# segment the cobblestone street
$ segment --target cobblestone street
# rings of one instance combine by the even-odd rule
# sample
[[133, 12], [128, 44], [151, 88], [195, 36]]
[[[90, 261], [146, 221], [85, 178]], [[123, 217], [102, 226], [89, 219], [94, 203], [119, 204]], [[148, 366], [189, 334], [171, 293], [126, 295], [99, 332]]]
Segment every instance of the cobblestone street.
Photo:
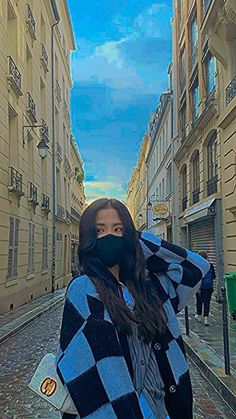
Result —
[[[32, 374], [43, 355], [48, 352], [56, 349], [58, 338], [58, 333], [62, 311], [62, 306], [59, 306], [37, 319], [24, 329], [1, 345], [1, 357], [2, 361], [1, 366], [0, 389], [0, 419], [6, 419], [23, 418], [27, 419], [32, 418], [48, 419], [55, 418], [60, 418], [60, 414], [52, 408], [46, 402], [42, 401], [29, 390], [27, 386]], [[225, 418], [230, 419], [236, 417], [219, 395], [205, 379], [201, 375], [197, 368], [191, 364], [191, 374], [194, 391], [195, 407], [194, 406], [195, 419], [203, 418], [208, 419]]]

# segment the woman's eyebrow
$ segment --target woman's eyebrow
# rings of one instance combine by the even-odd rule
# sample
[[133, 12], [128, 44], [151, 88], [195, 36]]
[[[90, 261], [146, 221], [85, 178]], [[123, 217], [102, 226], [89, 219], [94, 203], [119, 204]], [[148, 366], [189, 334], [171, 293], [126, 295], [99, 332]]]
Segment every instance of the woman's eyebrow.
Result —
[[[113, 226], [124, 225], [120, 222], [118, 223], [114, 223]], [[98, 225], [101, 226], [105, 226], [105, 224], [103, 223], [96, 223], [97, 227]]]

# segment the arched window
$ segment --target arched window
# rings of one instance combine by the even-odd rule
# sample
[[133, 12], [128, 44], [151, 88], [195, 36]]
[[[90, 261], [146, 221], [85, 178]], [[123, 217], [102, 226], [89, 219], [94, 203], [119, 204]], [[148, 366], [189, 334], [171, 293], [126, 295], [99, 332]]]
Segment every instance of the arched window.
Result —
[[217, 192], [217, 180], [218, 182], [217, 169], [218, 165], [217, 164], [217, 135], [218, 134], [214, 133], [209, 141], [207, 148], [207, 195], [209, 196]]
[[187, 167], [185, 164], [181, 171], [182, 189], [182, 211], [185, 211], [187, 207]]
[[192, 200], [193, 204], [199, 202], [200, 192], [200, 176], [199, 157], [199, 152], [197, 151], [194, 156], [193, 160], [192, 161], [192, 177], [193, 175], [192, 182], [193, 189], [192, 196]]

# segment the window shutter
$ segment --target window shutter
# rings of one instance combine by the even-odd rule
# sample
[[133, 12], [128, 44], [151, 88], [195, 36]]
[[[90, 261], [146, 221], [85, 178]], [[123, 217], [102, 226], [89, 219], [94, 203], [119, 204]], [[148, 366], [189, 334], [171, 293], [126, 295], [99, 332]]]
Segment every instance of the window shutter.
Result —
[[29, 225], [29, 245], [28, 262], [28, 272], [29, 274], [34, 272], [34, 236], [35, 226], [34, 224], [30, 222]]
[[8, 259], [8, 269], [7, 278], [12, 278], [13, 274], [13, 259], [14, 249], [13, 245], [14, 241], [14, 225], [15, 225], [13, 217], [10, 217], [9, 236], [9, 240]]
[[15, 219], [15, 227], [14, 244], [14, 250], [13, 267], [13, 275], [14, 277], [17, 276], [18, 272], [17, 273], [18, 259], [18, 252], [19, 234], [19, 227], [20, 221], [19, 219]]

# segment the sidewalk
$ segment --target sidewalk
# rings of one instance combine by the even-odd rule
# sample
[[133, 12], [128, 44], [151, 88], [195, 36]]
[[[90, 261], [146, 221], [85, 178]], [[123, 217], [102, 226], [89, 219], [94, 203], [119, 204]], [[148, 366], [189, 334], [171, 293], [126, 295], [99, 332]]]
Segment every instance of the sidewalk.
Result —
[[50, 293], [32, 301], [14, 310], [9, 312], [2, 316], [0, 316], [0, 344], [9, 337], [16, 333], [32, 321], [56, 305], [63, 301], [65, 293], [65, 288], [54, 292], [55, 293]]
[[186, 351], [191, 360], [198, 366], [213, 385], [220, 393], [224, 399], [228, 402], [232, 409], [236, 412], [236, 321], [229, 319], [229, 333], [230, 355], [231, 375], [227, 376], [224, 371], [223, 331], [222, 322], [222, 305], [215, 301], [215, 296], [213, 295], [211, 304], [211, 308], [209, 320], [210, 325], [207, 327], [197, 321], [194, 317], [196, 313], [195, 306], [195, 297], [189, 307], [190, 336], [186, 336], [185, 326], [184, 311], [178, 316], [186, 348]]

